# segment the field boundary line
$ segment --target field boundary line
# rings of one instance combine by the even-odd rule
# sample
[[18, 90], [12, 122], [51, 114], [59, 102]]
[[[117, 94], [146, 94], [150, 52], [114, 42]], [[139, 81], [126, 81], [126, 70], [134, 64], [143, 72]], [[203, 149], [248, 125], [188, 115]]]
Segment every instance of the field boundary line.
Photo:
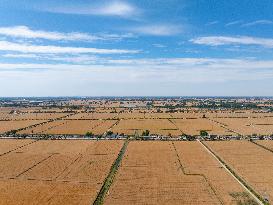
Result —
[[258, 204], [263, 205], [268, 205], [268, 203], [264, 201], [264, 199], [252, 188], [237, 174], [236, 173], [233, 169], [232, 169], [214, 152], [212, 150], [209, 146], [203, 143], [202, 141], [198, 140], [197, 140], [207, 152], [211, 154], [221, 165], [241, 186], [249, 193]]
[[192, 173], [193, 174], [189, 173], [186, 173], [185, 169], [182, 163], [178, 153], [175, 145], [173, 141], [172, 144], [175, 151], [176, 156], [177, 156], [180, 167], [184, 175], [191, 176], [199, 176], [205, 179], [206, 182], [209, 186], [216, 197], [222, 205], [224, 205], [224, 203], [221, 198], [217, 195], [216, 191], [210, 183], [206, 176], [204, 174]]
[[50, 158], [54, 155], [56, 154], [52, 154], [50, 155], [45, 158], [44, 158], [38, 162], [36, 163], [32, 166], [20, 173], [16, 176], [16, 178], [19, 177], [30, 170], [34, 168], [43, 162]]
[[56, 180], [60, 177], [66, 178], [64, 177], [68, 176], [71, 172], [70, 170], [65, 176], [61, 176], [65, 173], [65, 171], [69, 169], [69, 167], [70, 167], [74, 164], [79, 160], [79, 162], [82, 158], [84, 156], [80, 153], [78, 157], [75, 158], [77, 159], [75, 159], [61, 171], [54, 179], [55, 180]]
[[2, 156], [10, 153], [24, 147], [34, 143], [40, 140], [35, 140], [31, 142], [23, 145], [15, 148], [4, 153], [0, 154], [0, 158]]
[[250, 140], [250, 142], [268, 151], [272, 153], [273, 153], [273, 150], [267, 147], [256, 142], [252, 140]]
[[109, 172], [108, 176], [106, 177], [102, 186], [94, 202], [93, 201], [93, 205], [99, 205], [103, 204], [104, 200], [104, 199], [110, 188], [115, 178], [115, 176], [117, 172], [122, 160], [127, 148], [128, 144], [129, 144], [129, 140], [126, 140], [123, 145], [116, 159], [112, 165]]
[[182, 131], [172, 120], [173, 119], [168, 118], [168, 121], [174, 125], [177, 129], [178, 130], [180, 131], [182, 135], [186, 133]]
[[236, 134], [244, 136], [242, 134], [236, 131], [231, 129], [223, 123], [216, 120], [209, 118], [205, 118], [212, 122], [217, 123], [215, 124], [221, 125], [219, 126], [227, 130]]

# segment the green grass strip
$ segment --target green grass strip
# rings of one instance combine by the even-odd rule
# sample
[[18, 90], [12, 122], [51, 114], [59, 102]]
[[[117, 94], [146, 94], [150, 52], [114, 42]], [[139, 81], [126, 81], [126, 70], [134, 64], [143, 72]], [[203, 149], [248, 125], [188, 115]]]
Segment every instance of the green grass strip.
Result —
[[103, 204], [105, 197], [109, 190], [114, 180], [116, 174], [121, 163], [123, 157], [126, 151], [126, 149], [128, 145], [129, 141], [127, 140], [126, 140], [123, 145], [123, 146], [120, 151], [117, 158], [113, 164], [108, 175], [105, 179], [103, 185], [100, 190], [100, 191], [97, 196], [93, 204], [94, 205], [99, 205]]

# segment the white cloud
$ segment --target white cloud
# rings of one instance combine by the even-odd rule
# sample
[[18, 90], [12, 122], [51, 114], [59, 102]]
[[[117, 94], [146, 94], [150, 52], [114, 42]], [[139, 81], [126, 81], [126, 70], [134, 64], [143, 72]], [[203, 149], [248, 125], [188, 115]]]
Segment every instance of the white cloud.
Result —
[[269, 25], [273, 24], [273, 21], [269, 20], [259, 20], [255, 21], [243, 24], [242, 27], [247, 27], [259, 25]]
[[240, 20], [236, 20], [238, 21], [233, 21], [226, 24], [225, 26], [231, 26], [240, 24], [244, 21]]
[[68, 33], [54, 32], [39, 30], [33, 30], [26, 26], [15, 26], [13, 27], [0, 27], [0, 35], [19, 38], [34, 39], [58, 40], [69, 41], [86, 41], [107, 40], [119, 40], [125, 38], [131, 38], [134, 36], [131, 34], [104, 34], [92, 35], [87, 33], [75, 32]]
[[207, 26], [214, 25], [219, 23], [219, 21], [212, 21], [210, 22], [209, 22], [205, 25]]
[[181, 26], [174, 25], [162, 24], [157, 25], [155, 24], [156, 25], [151, 25], [137, 26], [128, 30], [132, 31], [130, 32], [135, 32], [141, 34], [149, 35], [160, 36], [168, 36], [175, 35], [181, 33], [182, 29]]
[[[107, 58], [103, 64], [87, 65], [74, 65], [61, 63], [47, 64], [26, 64], [22, 63], [14, 64], [0, 63], [0, 85], [7, 88], [1, 90], [1, 96], [21, 96], [22, 94], [30, 96], [73, 95], [95, 96], [110, 95], [172, 95], [172, 92], [176, 95], [206, 95], [216, 95], [215, 91], [220, 95], [238, 95], [242, 94], [253, 95], [272, 94], [268, 88], [268, 83], [273, 82], [273, 61], [261, 61], [253, 59], [222, 59], [189, 58], [168, 59], [142, 59], [118, 60], [106, 63]], [[184, 89], [189, 92], [184, 93]], [[236, 86], [240, 83], [241, 87]], [[189, 91], [193, 86], [195, 88]]]
[[91, 15], [112, 16], [125, 17], [127, 18], [132, 17], [138, 15], [140, 11], [139, 10], [138, 8], [124, 1], [105, 1], [105, 2], [99, 5], [86, 5], [88, 4], [82, 5], [75, 5], [70, 7], [48, 8], [50, 9], [46, 9], [51, 12], [61, 13], [70, 14], [87, 15]]
[[[158, 59], [139, 59], [117, 60], [101, 59], [95, 64], [88, 65], [80, 64], [75, 65], [73, 64], [63, 64], [59, 63], [55, 64], [23, 64], [25, 63], [16, 64], [0, 63], [0, 71], [5, 72], [9, 70], [12, 72], [25, 71], [46, 70], [56, 71], [87, 72], [94, 77], [96, 73], [100, 73], [101, 78], [105, 81], [111, 80], [117, 82], [137, 81], [162, 82], [160, 81], [169, 82], [211, 82], [213, 78], [213, 82], [236, 80], [248, 80], [273, 78], [273, 60], [240, 59], [228, 59], [206, 58], [160, 58]], [[123, 76], [126, 78], [117, 78]]]
[[3, 51], [14, 51], [24, 53], [50, 53], [54, 54], [59, 53], [67, 53], [71, 54], [84, 53], [108, 54], [122, 54], [137, 53], [140, 51], [132, 50], [112, 49], [100, 49], [96, 48], [78, 47], [71, 47], [51, 46], [38, 45], [26, 44], [20, 44], [7, 41], [0, 41], [0, 50]]
[[233, 37], [225, 36], [210, 36], [206, 37], [201, 37], [189, 40], [192, 42], [196, 44], [207, 45], [213, 46], [228, 45], [254, 45], [261, 46], [269, 48], [273, 48], [273, 38], [260, 38], [244, 36]]
[[17, 54], [10, 53], [6, 54], [3, 54], [2, 57], [9, 58], [27, 58], [31, 59], [40, 58], [40, 56], [35, 54]]
[[167, 46], [162, 44], [156, 43], [151, 45], [155, 46], [153, 47], [160, 48], [166, 48]]

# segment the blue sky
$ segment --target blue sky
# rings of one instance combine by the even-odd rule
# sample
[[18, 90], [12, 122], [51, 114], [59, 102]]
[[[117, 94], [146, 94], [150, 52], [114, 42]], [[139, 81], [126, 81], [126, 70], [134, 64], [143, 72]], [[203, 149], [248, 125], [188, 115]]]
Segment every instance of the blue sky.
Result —
[[273, 4], [271, 0], [167, 0], [153, 0], [149, 1], [141, 0], [64, 0], [23, 0], [19, 1], [11, 0], [2, 0], [0, 6], [0, 96], [126, 96], [145, 95], [154, 96], [213, 95], [224, 96], [228, 95], [237, 96], [248, 95], [255, 96], [273, 96]]

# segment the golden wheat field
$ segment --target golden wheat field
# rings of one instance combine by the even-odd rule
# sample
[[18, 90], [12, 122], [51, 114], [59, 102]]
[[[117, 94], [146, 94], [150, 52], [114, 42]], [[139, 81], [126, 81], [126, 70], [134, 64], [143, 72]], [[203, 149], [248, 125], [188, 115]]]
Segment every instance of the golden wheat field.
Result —
[[271, 204], [273, 201], [273, 176], [272, 172], [273, 168], [273, 154], [270, 152], [258, 146], [253, 143], [246, 141], [230, 141], [226, 142], [205, 142], [210, 147], [229, 165], [255, 190], [263, 197], [268, 197]]
[[150, 134], [167, 135], [177, 136], [182, 134], [173, 123], [166, 119], [128, 119], [126, 120], [120, 120], [118, 124], [114, 127], [113, 126], [112, 131], [115, 133], [123, 133], [129, 135], [134, 135], [136, 134], [141, 135], [143, 131], [148, 130], [150, 131]]
[[130, 142], [118, 173], [114, 182], [110, 189], [105, 201], [105, 204], [211, 204], [221, 204], [202, 176], [186, 176], [179, 167], [180, 167], [176, 153], [171, 142]]
[[[122, 145], [122, 141], [75, 141], [54, 141], [50, 140], [46, 141], [40, 140], [0, 156], [0, 204], [6, 205], [15, 204], [40, 204], [89, 204], [93, 202], [106, 176]], [[1, 152], [17, 147], [30, 142], [29, 140], [24, 141], [10, 140], [1, 141]]]

